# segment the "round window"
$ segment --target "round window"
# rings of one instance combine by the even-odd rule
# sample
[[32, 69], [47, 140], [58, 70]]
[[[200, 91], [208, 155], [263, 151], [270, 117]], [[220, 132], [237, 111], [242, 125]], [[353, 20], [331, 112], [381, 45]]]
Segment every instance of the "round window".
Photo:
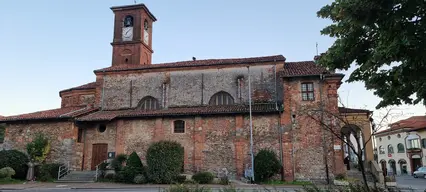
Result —
[[392, 139], [390, 138], [392, 137], [388, 136], [388, 140]]
[[104, 124], [100, 124], [98, 128], [98, 131], [101, 133], [105, 132], [106, 128], [106, 125]]
[[382, 138], [379, 138], [379, 141], [382, 141]]
[[401, 135], [399, 134], [396, 135], [398, 136], [396, 137], [401, 138]]

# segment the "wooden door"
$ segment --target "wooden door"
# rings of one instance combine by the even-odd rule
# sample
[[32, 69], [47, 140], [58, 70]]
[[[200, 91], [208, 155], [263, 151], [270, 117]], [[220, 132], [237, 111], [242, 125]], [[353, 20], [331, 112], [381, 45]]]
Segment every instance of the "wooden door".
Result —
[[103, 162], [105, 160], [107, 160], [108, 150], [108, 144], [93, 144], [92, 147], [92, 155], [91, 168], [92, 170], [96, 170], [96, 166]]

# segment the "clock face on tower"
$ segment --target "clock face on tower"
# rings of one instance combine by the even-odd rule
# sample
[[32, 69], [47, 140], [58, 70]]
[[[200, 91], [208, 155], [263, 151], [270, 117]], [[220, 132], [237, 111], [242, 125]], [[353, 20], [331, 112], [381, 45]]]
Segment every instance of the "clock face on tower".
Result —
[[144, 43], [147, 45], [149, 45], [149, 35], [148, 31], [144, 31]]
[[132, 41], [133, 39], [133, 27], [123, 27], [122, 33], [122, 37], [123, 41]]

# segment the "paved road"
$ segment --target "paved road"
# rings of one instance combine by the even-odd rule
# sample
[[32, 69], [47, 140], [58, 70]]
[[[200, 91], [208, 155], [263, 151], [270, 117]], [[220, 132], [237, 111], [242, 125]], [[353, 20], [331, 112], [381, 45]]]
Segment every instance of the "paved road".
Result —
[[[124, 192], [164, 192], [164, 190], [157, 188], [153, 188], [123, 189], [79, 189], [59, 188], [49, 188], [45, 189], [33, 189], [13, 190], [0, 190], [0, 192], [16, 192], [20, 191], [25, 192], [113, 192], [117, 191]], [[269, 189], [270, 192], [296, 192], [296, 190], [291, 188], [278, 188], [274, 189]], [[259, 192], [262, 190], [256, 189], [244, 189], [244, 191], [251, 192]], [[212, 192], [218, 192], [220, 191], [218, 188], [214, 189], [213, 187]]]
[[398, 187], [408, 188], [410, 187], [414, 189], [421, 190], [426, 190], [426, 179], [424, 178], [415, 178], [411, 176], [397, 176], [396, 178]]

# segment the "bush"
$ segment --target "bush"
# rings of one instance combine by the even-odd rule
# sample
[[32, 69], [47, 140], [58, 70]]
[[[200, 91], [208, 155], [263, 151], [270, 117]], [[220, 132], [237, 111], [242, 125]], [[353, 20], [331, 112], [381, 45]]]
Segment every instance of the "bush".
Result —
[[186, 179], [186, 176], [184, 175], [179, 175], [177, 176], [172, 180], [176, 183], [180, 183], [178, 184], [185, 183]]
[[125, 154], [120, 154], [118, 155], [112, 160], [110, 165], [116, 172], [117, 173], [123, 169], [123, 164], [127, 159], [127, 155]]
[[25, 153], [15, 150], [4, 150], [0, 151], [0, 168], [9, 167], [16, 171], [15, 172], [16, 174], [11, 178], [25, 180], [28, 167], [27, 169], [27, 164], [29, 161], [28, 157]]
[[41, 133], [37, 133], [35, 136], [34, 140], [26, 145], [27, 152], [31, 160], [41, 163], [45, 160], [50, 150], [50, 145], [47, 137], [46, 137]]
[[146, 177], [144, 175], [140, 174], [136, 176], [135, 177], [133, 182], [137, 184], [143, 184], [147, 183]]
[[194, 174], [192, 177], [193, 180], [200, 184], [208, 184], [212, 183], [213, 180], [215, 176], [212, 173], [208, 172], [201, 172]]
[[38, 178], [38, 180], [44, 181], [48, 181], [54, 179], [56, 179], [58, 176], [58, 171], [60, 166], [62, 166], [62, 164], [53, 163], [51, 164], [44, 164], [38, 167], [38, 168], [35, 174], [36, 178]]
[[221, 177], [219, 180], [219, 184], [222, 185], [229, 185], [230, 183], [228, 176], [223, 176], [225, 177]]
[[345, 180], [346, 179], [346, 175], [344, 174], [337, 174], [335, 177], [336, 180]]
[[132, 183], [135, 181], [135, 177], [140, 174], [144, 174], [144, 168], [142, 163], [139, 157], [136, 153], [137, 152], [134, 152], [130, 154], [126, 162], [126, 166], [120, 171], [117, 173], [120, 174], [117, 178], [117, 182]]
[[170, 141], [162, 141], [151, 144], [148, 149], [146, 159], [147, 157], [148, 172], [149, 178], [153, 183], [162, 184], [170, 184], [173, 180], [173, 179], [179, 175], [183, 166], [184, 154], [184, 149], [179, 143]]
[[194, 187], [190, 187], [186, 185], [174, 185], [164, 191], [167, 192], [211, 192], [211, 189], [202, 187], [200, 187], [197, 185]]
[[271, 150], [265, 149], [263, 149], [259, 151], [255, 157], [254, 161], [255, 181], [258, 182], [262, 182], [266, 181], [276, 174], [279, 173], [282, 166], [275, 153]]
[[10, 167], [3, 167], [5, 168], [1, 168], [0, 171], [0, 179], [11, 179], [11, 177], [15, 175], [15, 171]]
[[140, 172], [132, 167], [127, 166], [125, 167], [124, 167], [122, 171], [119, 171], [116, 175], [115, 181], [117, 182], [128, 183], [133, 183], [136, 175], [140, 174]]

